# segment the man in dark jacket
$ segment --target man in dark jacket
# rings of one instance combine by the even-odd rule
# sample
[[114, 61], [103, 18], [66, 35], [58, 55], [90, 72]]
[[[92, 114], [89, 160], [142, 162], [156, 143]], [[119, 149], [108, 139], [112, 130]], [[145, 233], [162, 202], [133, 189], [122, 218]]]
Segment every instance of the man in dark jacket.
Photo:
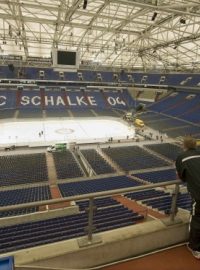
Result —
[[183, 144], [185, 151], [178, 156], [176, 160], [176, 167], [178, 175], [181, 180], [187, 184], [187, 188], [192, 198], [192, 216], [190, 224], [189, 243], [188, 248], [192, 253], [195, 258], [200, 259], [200, 151], [196, 147], [196, 140], [191, 137], [185, 137]]

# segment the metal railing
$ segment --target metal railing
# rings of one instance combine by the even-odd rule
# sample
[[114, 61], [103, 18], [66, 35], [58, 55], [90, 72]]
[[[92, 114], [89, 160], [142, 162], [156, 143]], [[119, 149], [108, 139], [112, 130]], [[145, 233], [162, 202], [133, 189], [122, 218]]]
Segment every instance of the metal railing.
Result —
[[48, 205], [66, 202], [73, 201], [77, 201], [89, 199], [88, 216], [88, 225], [86, 229], [87, 231], [87, 244], [92, 244], [93, 242], [93, 216], [95, 207], [94, 206], [94, 199], [96, 198], [109, 196], [118, 195], [126, 193], [139, 191], [151, 189], [153, 188], [166, 186], [175, 185], [174, 190], [172, 194], [172, 200], [170, 213], [168, 225], [172, 225], [175, 221], [175, 217], [177, 212], [177, 199], [179, 190], [179, 186], [183, 182], [179, 180], [174, 180], [172, 181], [162, 182], [160, 183], [143, 185], [139, 186], [118, 189], [106, 191], [99, 192], [73, 196], [56, 199], [47, 200], [36, 202], [26, 203], [15, 205], [6, 206], [0, 207], [0, 212], [20, 209], [23, 208], [30, 208], [36, 206]]

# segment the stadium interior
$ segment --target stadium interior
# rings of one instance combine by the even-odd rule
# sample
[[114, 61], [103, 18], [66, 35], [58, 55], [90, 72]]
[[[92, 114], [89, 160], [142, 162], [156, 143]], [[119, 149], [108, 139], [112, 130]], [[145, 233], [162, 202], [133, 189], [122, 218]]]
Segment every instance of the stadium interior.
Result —
[[[29, 270], [118, 269], [109, 267], [126, 261], [133, 261], [132, 269], [156, 269], [156, 263], [144, 268], [134, 267], [134, 259], [166, 250], [174, 250], [180, 246], [185, 267], [189, 265], [195, 270], [200, 266], [186, 249], [191, 206], [191, 199], [185, 184], [179, 180], [175, 168], [176, 156], [183, 151], [182, 142], [185, 135], [194, 137], [200, 146], [200, 36], [199, 31], [200, 5], [199, 1], [173, 0], [57, 0], [53, 1], [47, 0], [15, 0], [13, 1], [1, 1], [0, 12], [0, 209], [0, 270]], [[185, 269], [179, 265], [175, 268], [166, 264], [166, 269]]]

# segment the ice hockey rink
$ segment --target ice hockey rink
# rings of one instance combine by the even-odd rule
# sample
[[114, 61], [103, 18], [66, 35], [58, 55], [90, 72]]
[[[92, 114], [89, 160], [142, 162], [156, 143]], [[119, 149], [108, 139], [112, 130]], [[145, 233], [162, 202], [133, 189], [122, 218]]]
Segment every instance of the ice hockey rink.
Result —
[[9, 122], [0, 122], [0, 146], [19, 145], [49, 145], [57, 142], [78, 143], [87, 143], [104, 142], [108, 141], [111, 137], [115, 140], [123, 139], [130, 138], [134, 138], [135, 134], [135, 128], [129, 125], [121, 120], [113, 119], [88, 119], [64, 120], [61, 119], [57, 120], [52, 120], [38, 121], [40, 120]]

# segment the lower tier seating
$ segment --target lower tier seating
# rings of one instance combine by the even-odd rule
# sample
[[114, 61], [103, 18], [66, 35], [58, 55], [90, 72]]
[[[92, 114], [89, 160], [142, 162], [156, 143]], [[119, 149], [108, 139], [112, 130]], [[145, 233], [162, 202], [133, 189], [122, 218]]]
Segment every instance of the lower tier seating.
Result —
[[[65, 240], [79, 237], [85, 235], [84, 229], [88, 224], [88, 217], [86, 213], [81, 213], [79, 214], [40, 221], [21, 224], [12, 226], [4, 227], [0, 227], [0, 253], [3, 253], [37, 246]], [[95, 232], [100, 232], [114, 229], [135, 224], [135, 222], [144, 218], [143, 216], [133, 212], [121, 205], [119, 206], [115, 206], [102, 209], [96, 211], [94, 217], [94, 225], [96, 229]]]

